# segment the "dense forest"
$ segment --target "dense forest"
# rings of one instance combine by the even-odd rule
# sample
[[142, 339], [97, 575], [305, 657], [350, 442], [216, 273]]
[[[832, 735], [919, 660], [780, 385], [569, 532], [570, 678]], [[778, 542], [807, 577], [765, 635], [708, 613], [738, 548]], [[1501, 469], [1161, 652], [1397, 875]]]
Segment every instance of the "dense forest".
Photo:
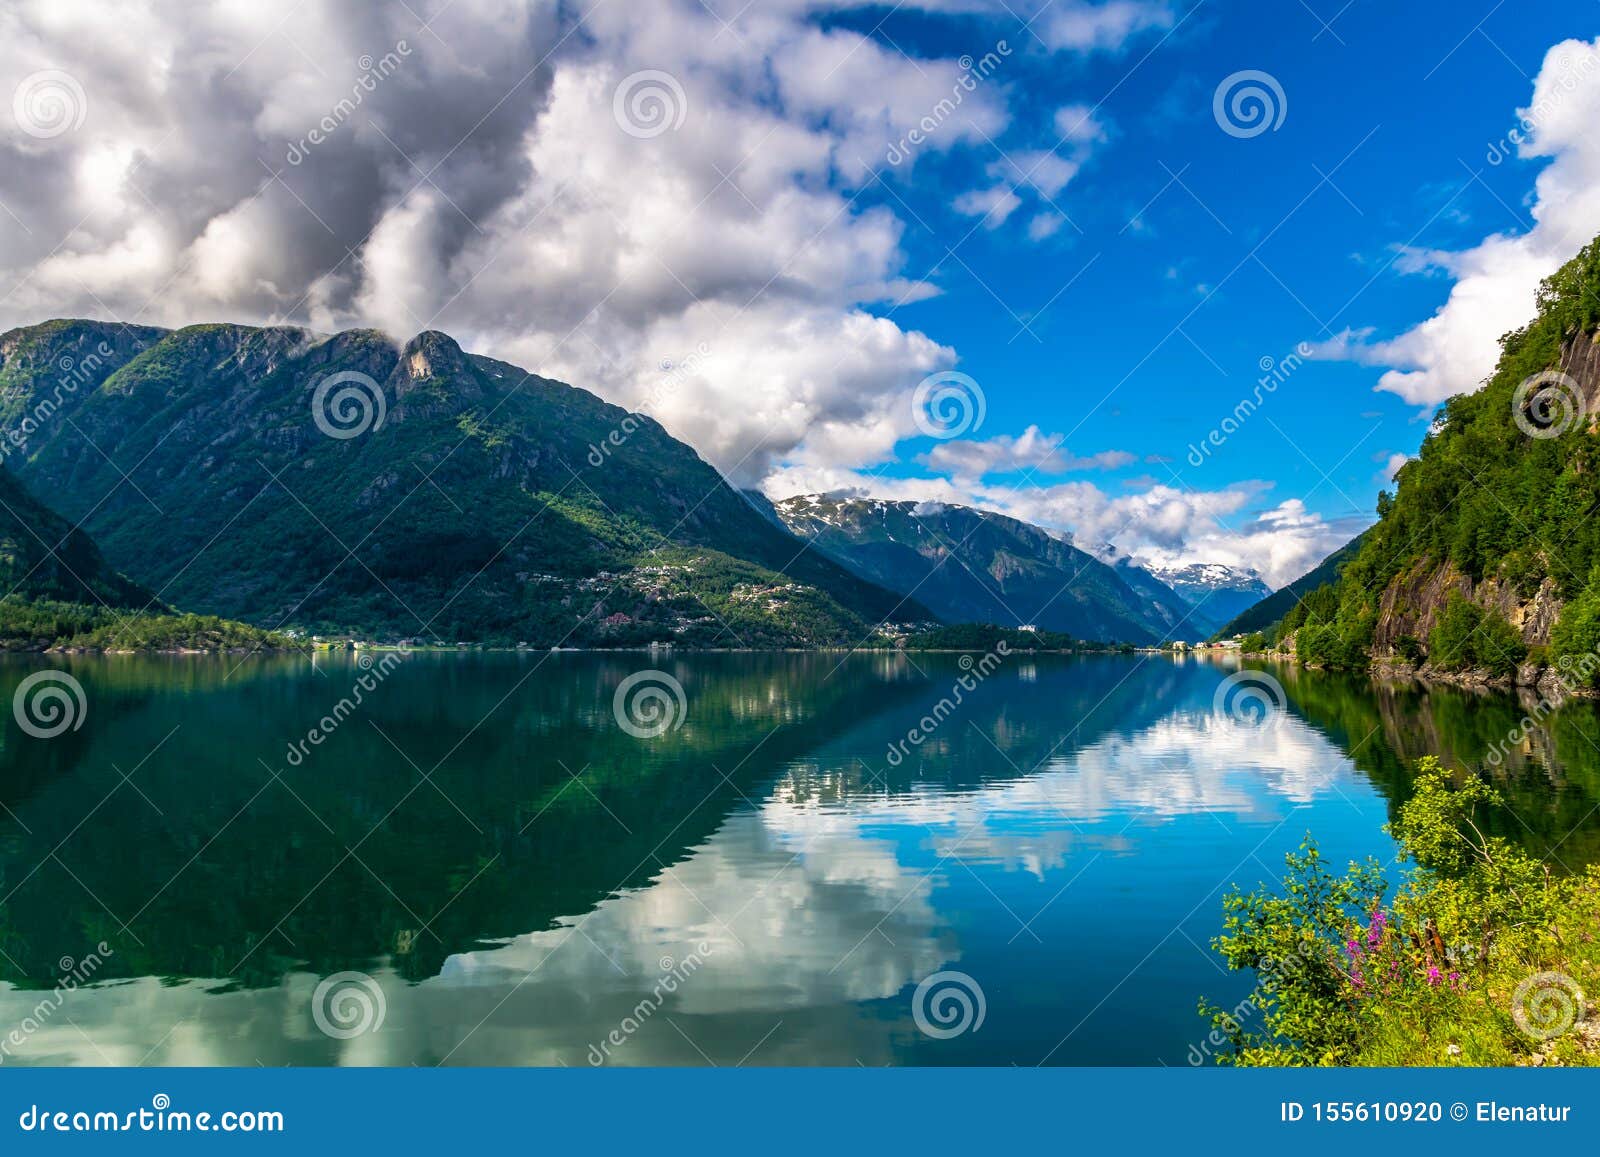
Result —
[[[1500, 361], [1482, 389], [1450, 398], [1439, 411], [1417, 457], [1399, 470], [1396, 492], [1379, 494], [1378, 523], [1363, 536], [1357, 555], [1344, 561], [1337, 580], [1305, 593], [1275, 626], [1246, 638], [1247, 648], [1292, 645], [1300, 661], [1328, 667], [1358, 668], [1377, 655], [1444, 671], [1474, 669], [1508, 677], [1522, 663], [1570, 662], [1600, 645], [1600, 506], [1600, 443], [1591, 432], [1595, 381], [1581, 382], [1556, 368], [1590, 366], [1600, 312], [1600, 243], [1597, 238], [1539, 286], [1534, 320], [1502, 337]], [[1380, 630], [1406, 621], [1395, 592], [1423, 585], [1419, 576], [1440, 576], [1438, 605], [1428, 611], [1426, 631]], [[1544, 589], [1560, 617], [1550, 630], [1520, 629], [1506, 611], [1527, 606]]]

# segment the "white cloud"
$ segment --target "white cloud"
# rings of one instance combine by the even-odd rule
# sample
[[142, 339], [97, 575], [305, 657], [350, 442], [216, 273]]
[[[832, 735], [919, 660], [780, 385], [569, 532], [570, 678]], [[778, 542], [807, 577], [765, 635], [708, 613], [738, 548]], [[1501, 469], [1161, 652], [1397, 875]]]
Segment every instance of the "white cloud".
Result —
[[988, 176], [1014, 184], [1033, 186], [1044, 198], [1055, 198], [1080, 171], [1080, 161], [1066, 159], [1055, 153], [1042, 150], [1021, 150], [991, 163], [987, 168]]
[[1066, 449], [1063, 435], [1043, 433], [1037, 425], [1031, 425], [1019, 436], [1000, 435], [984, 440], [960, 439], [939, 443], [920, 460], [931, 469], [949, 474], [958, 479], [979, 480], [990, 475], [1026, 471], [1048, 475], [1091, 469], [1104, 470], [1116, 469], [1137, 461], [1137, 456], [1125, 451], [1105, 451], [1085, 457], [1076, 456]]
[[1081, 146], [1087, 146], [1108, 140], [1109, 132], [1096, 107], [1080, 104], [1059, 107], [1054, 116], [1054, 124], [1057, 132], [1064, 141]]
[[1135, 35], [1146, 30], [1170, 28], [1175, 20], [1170, 4], [1153, 0], [1114, 0], [1098, 5], [1082, 0], [1060, 0], [1044, 9], [1035, 26], [1038, 35], [1053, 47], [1090, 50], [1119, 48]]
[[1066, 220], [1064, 216], [1054, 213], [1043, 213], [1035, 215], [1030, 221], [1027, 230], [1030, 240], [1039, 241], [1045, 240], [1057, 233]]
[[964, 192], [954, 199], [953, 207], [961, 214], [982, 219], [982, 225], [988, 229], [998, 228], [1022, 202], [1011, 187], [1004, 185], [997, 185], [986, 189]]
[[[27, 227], [0, 231], [0, 328], [69, 314], [173, 325], [212, 320], [307, 323], [324, 330], [373, 325], [400, 336], [442, 328], [464, 345], [650, 412], [743, 485], [784, 461], [857, 467], [882, 460], [911, 428], [907, 396], [923, 375], [956, 362], [955, 350], [870, 310], [925, 299], [940, 288], [907, 276], [899, 216], [852, 200], [895, 143], [951, 96], [964, 72], [958, 59], [910, 59], [893, 46], [817, 19], [827, 9], [870, 6], [868, 0], [770, 0], [747, 10], [730, 30], [698, 0], [593, 5], [578, 28], [573, 9], [554, 0], [459, 0], [440, 7], [427, 28], [403, 5], [306, 0], [290, 20], [250, 5], [195, 7], [167, 0], [132, 4], [111, 24], [93, 9], [22, 0], [0, 9], [0, 74], [13, 78], [57, 68], [77, 77], [87, 98], [83, 125], [54, 137], [29, 136], [7, 121], [0, 143], [0, 199]], [[1049, 13], [1048, 38], [1068, 50], [1103, 52], [1161, 21], [1148, 4], [1011, 1], [1019, 13]], [[980, 80], [920, 149], [983, 148], [1013, 127], [1004, 72]], [[613, 100], [623, 79], [648, 70], [671, 73], [669, 127], [659, 135], [631, 135], [618, 125]], [[997, 0], [912, 0], [925, 11], [976, 13], [999, 43], [1015, 20]], [[1060, 192], [1079, 161], [1023, 148], [1036, 190]], [[1020, 206], [1019, 194], [1000, 182], [961, 202], [996, 226]], [[704, 347], [709, 354], [665, 394], [654, 367]], [[395, 65], [374, 81], [367, 65], [388, 53]], [[1041, 212], [1030, 227], [1036, 239], [1053, 227]]]
[[1318, 348], [1321, 355], [1388, 367], [1377, 387], [1424, 407], [1478, 387], [1491, 372], [1498, 357], [1500, 335], [1524, 325], [1533, 317], [1537, 284], [1600, 232], [1600, 139], [1592, 129], [1600, 119], [1600, 42], [1571, 41], [1557, 44], [1547, 52], [1528, 107], [1521, 111], [1519, 157], [1552, 159], [1536, 179], [1531, 229], [1521, 234], [1492, 234], [1475, 247], [1458, 253], [1400, 248], [1396, 264], [1404, 272], [1441, 272], [1455, 279], [1449, 298], [1431, 318], [1392, 339], [1363, 342], [1365, 331], [1347, 332]]
[[[261, 6], [132, 3], [109, 25], [98, 11], [47, 0], [19, 0], [0, 9], [0, 74], [15, 78], [58, 68], [81, 80], [87, 102], [83, 125], [54, 137], [30, 136], [9, 122], [0, 138], [0, 199], [27, 227], [0, 232], [0, 327], [74, 314], [179, 326], [201, 320], [305, 322], [324, 330], [374, 324], [399, 336], [438, 327], [465, 345], [649, 411], [743, 486], [765, 479], [773, 493], [855, 484], [909, 497], [980, 504], [1137, 548], [1181, 552], [1189, 540], [1227, 542], [1217, 520], [1240, 511], [1248, 489], [1191, 496], [1157, 487], [1131, 497], [1072, 482], [1020, 492], [942, 478], [887, 483], [870, 475], [914, 429], [909, 394], [924, 375], [957, 363], [956, 351], [869, 308], [931, 297], [939, 287], [907, 276], [899, 216], [852, 200], [896, 141], [947, 98], [963, 72], [957, 59], [909, 59], [892, 47], [814, 18], [824, 9], [872, 5], [866, 0], [774, 0], [750, 8], [731, 32], [697, 0], [595, 5], [580, 30], [558, 0], [457, 0], [438, 9], [426, 30], [405, 6], [306, 0], [289, 23]], [[1004, 137], [1010, 160], [960, 206], [996, 226], [1032, 199], [1060, 196], [1109, 130], [1086, 105], [1058, 108], [1053, 125], [1014, 125], [1002, 74], [979, 83], [921, 148], [947, 152]], [[1141, 0], [919, 0], [925, 11], [980, 13], [1002, 37], [1020, 12], [1054, 48], [1107, 53], [1174, 23], [1171, 5]], [[659, 136], [623, 131], [614, 104], [624, 78], [652, 70], [671, 73], [669, 125]], [[1035, 428], [1015, 438], [942, 446], [940, 467], [987, 473], [1038, 454], [1045, 436]], [[1300, 556], [1279, 541], [1322, 533], [1309, 515], [1303, 525], [1262, 527], [1240, 552], [1270, 574]], [[1053, 471], [1121, 465], [1119, 451], [1077, 459], [1060, 450], [1040, 464]], [[1037, 241], [1061, 228], [1060, 215], [1029, 203], [1028, 234]], [[655, 367], [695, 356], [667, 390]], [[395, 64], [370, 85], [369, 54]]]
[[1328, 520], [1293, 498], [1254, 514], [1242, 513], [1262, 496], [1266, 484], [1246, 483], [1215, 491], [1191, 491], [1157, 483], [1131, 493], [1113, 494], [1088, 481], [1008, 486], [954, 477], [893, 477], [824, 466], [786, 466], [767, 479], [763, 488], [775, 500], [802, 493], [829, 493], [899, 500], [954, 503], [998, 512], [1041, 526], [1070, 532], [1077, 544], [1092, 551], [1108, 543], [1118, 551], [1154, 565], [1175, 566], [1206, 561], [1259, 572], [1268, 584], [1278, 588], [1306, 573], [1363, 528], [1367, 520]]

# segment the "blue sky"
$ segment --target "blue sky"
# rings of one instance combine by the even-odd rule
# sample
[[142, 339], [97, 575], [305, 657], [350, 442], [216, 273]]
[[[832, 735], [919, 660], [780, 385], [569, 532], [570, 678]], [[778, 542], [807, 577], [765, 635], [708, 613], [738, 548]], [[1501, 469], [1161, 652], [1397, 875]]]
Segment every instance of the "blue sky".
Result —
[[[1427, 408], [1374, 389], [1382, 371], [1346, 361], [1311, 360], [1276, 390], [1257, 415], [1195, 467], [1184, 458], [1261, 377], [1257, 364], [1355, 327], [1396, 335], [1432, 314], [1448, 297], [1453, 281], [1438, 270], [1413, 272], [1398, 248], [1464, 251], [1492, 232], [1526, 232], [1537, 159], [1489, 160], [1490, 147], [1512, 129], [1550, 45], [1595, 32], [1594, 5], [1393, 4], [1317, 2], [1202, 4], [1167, 37], [1153, 29], [1121, 54], [1102, 54], [1065, 69], [1053, 54], [1016, 52], [999, 74], [1023, 93], [1013, 129], [994, 144], [1016, 150], [1060, 105], [1105, 97], [1095, 113], [1109, 132], [1056, 201], [1073, 222], [1042, 242], [1026, 234], [1031, 199], [1002, 222], [952, 221], [949, 188], [977, 186], [996, 151], [957, 154], [895, 183], [893, 197], [905, 197], [911, 270], [931, 268], [943, 294], [895, 309], [891, 315], [958, 348], [961, 368], [985, 387], [985, 430], [1018, 431], [1031, 424], [1066, 435], [1074, 455], [1130, 450], [1138, 460], [1097, 478], [1104, 487], [1156, 478], [1205, 490], [1255, 481], [1270, 483], [1239, 518], [1294, 496], [1344, 527], [1368, 520], [1391, 455], [1414, 453], [1426, 429]], [[1211, 113], [1212, 82], [1243, 68], [1276, 76], [1286, 96], [1282, 127], [1244, 140], [1220, 131]], [[893, 18], [879, 31], [910, 43], [952, 29], [936, 18], [909, 13]], [[960, 42], [982, 40], [986, 26], [965, 28]]]
[[[67, 315], [166, 325], [219, 321], [385, 329], [399, 341], [425, 328], [655, 417], [742, 487], [968, 503], [1009, 513], [1161, 566], [1201, 561], [1255, 568], [1276, 585], [1304, 572], [1367, 523], [1387, 474], [1420, 444], [1432, 408], [1490, 371], [1497, 335], [1526, 321], [1537, 281], [1600, 231], [1600, 64], [1593, 2], [1390, 4], [1372, 0], [715, 0], [305, 0], [292, 14], [151, 0], [115, 26], [48, 0], [19, 0], [0, 13], [0, 72], [13, 96], [0, 140], [0, 328]], [[1276, 108], [1262, 132], [1228, 101], [1244, 73]], [[1264, 363], [1281, 368], [1276, 389], [1255, 398]], [[1507, 143], [1522, 108], [1532, 109], [1520, 146]], [[930, 424], [929, 398], [956, 409]]]

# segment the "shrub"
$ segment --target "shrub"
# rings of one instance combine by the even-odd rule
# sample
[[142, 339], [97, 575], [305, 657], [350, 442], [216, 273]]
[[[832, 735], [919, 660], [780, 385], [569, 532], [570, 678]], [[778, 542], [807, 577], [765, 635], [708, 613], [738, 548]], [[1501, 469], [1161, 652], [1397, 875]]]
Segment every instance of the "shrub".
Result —
[[1552, 633], [1551, 649], [1563, 667], [1586, 673], [1578, 675], [1586, 684], [1593, 685], [1600, 670], [1596, 670], [1593, 662], [1581, 662], [1587, 657], [1600, 652], [1600, 570], [1590, 578], [1585, 589], [1564, 607]]
[[[1227, 1048], [1218, 1062], [1237, 1065], [1327, 1064], [1364, 1065], [1511, 1064], [1530, 1056], [1546, 1034], [1526, 1033], [1516, 1022], [1517, 1001], [1529, 1001], [1528, 980], [1553, 977], [1571, 990], [1591, 991], [1600, 973], [1600, 950], [1592, 931], [1600, 912], [1600, 869], [1580, 876], [1554, 877], [1542, 862], [1488, 831], [1487, 812], [1504, 806], [1497, 792], [1474, 778], [1455, 788], [1432, 757], [1420, 761], [1415, 789], [1392, 827], [1409, 875], [1393, 893], [1377, 862], [1351, 866], [1342, 877], [1329, 871], [1311, 837], [1289, 856], [1282, 888], [1243, 893], [1236, 888], [1225, 898], [1225, 932], [1212, 943], [1233, 969], [1255, 969], [1258, 984], [1251, 998], [1231, 1011], [1200, 1003]], [[1557, 1064], [1600, 1064], [1600, 1052], [1580, 1034], [1566, 1033], [1541, 1046]], [[1240, 1009], [1259, 1011], [1263, 1032], [1243, 1024]]]
[[1429, 659], [1436, 668], [1448, 671], [1483, 669], [1502, 677], [1512, 675], [1527, 652], [1516, 630], [1499, 614], [1478, 607], [1458, 592], [1452, 591], [1429, 637]]

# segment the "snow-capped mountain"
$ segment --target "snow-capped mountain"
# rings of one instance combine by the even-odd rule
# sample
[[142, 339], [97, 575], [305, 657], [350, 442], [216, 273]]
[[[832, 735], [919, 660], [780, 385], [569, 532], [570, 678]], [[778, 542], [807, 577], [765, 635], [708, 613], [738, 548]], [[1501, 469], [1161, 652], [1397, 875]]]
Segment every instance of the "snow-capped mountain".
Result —
[[1224, 623], [1273, 592], [1255, 570], [1235, 568], [1219, 563], [1194, 563], [1181, 566], [1146, 565], [1148, 571], [1192, 605], [1201, 609], [1206, 617]]
[[1035, 526], [997, 513], [950, 504], [800, 494], [771, 506], [787, 528], [858, 576], [895, 591], [912, 594], [946, 623], [1029, 624], [1087, 639], [1141, 643], [1206, 637], [1220, 622], [1201, 627], [1183, 599], [1154, 580], [1102, 562], [1074, 545], [1068, 532]]

